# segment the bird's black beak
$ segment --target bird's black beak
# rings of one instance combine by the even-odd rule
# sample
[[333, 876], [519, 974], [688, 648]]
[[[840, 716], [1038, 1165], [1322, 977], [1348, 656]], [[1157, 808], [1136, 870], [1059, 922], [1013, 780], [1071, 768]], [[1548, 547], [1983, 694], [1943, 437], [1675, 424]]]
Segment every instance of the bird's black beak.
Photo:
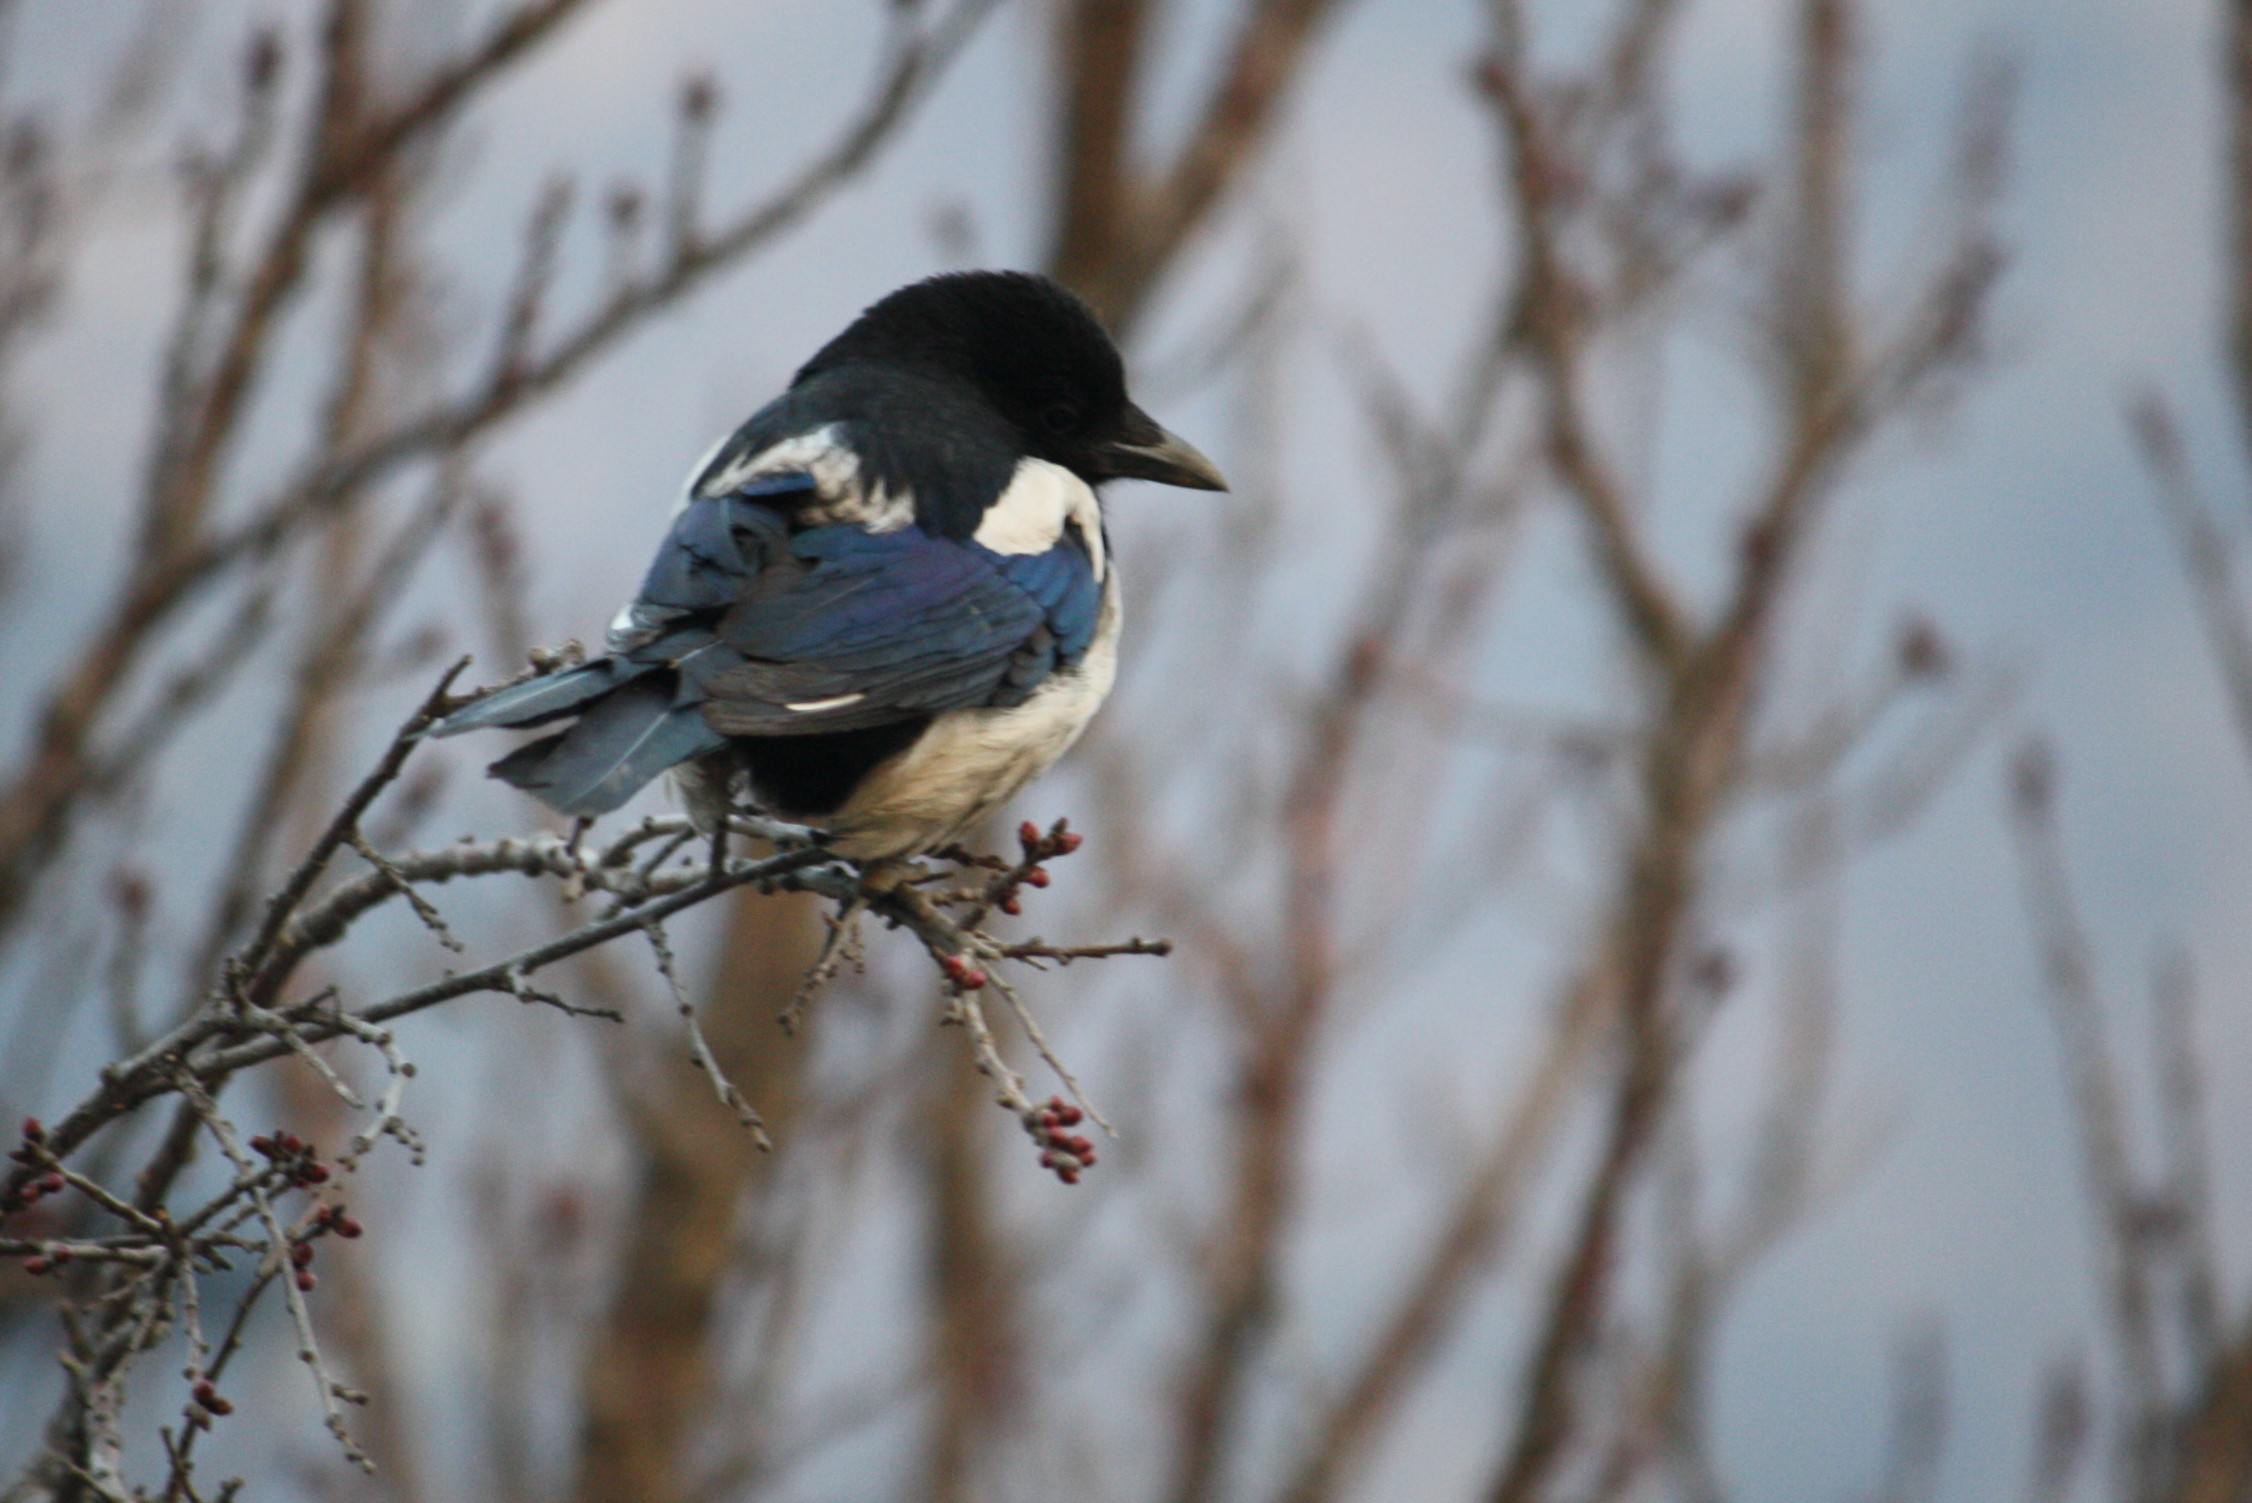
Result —
[[1169, 432], [1139, 408], [1129, 405], [1116, 437], [1101, 445], [1099, 453], [1107, 477], [1144, 479], [1185, 488], [1227, 491], [1227, 482], [1214, 464], [1185, 440]]

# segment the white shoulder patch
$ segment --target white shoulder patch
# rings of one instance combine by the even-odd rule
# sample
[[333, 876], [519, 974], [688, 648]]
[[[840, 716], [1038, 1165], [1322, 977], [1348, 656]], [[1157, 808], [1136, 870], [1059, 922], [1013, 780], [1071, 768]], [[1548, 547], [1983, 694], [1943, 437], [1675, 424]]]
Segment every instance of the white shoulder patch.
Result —
[[859, 456], [840, 440], [834, 425], [825, 425], [739, 458], [708, 478], [685, 499], [723, 495], [763, 476], [791, 471], [810, 473], [815, 480], [816, 505], [807, 509], [807, 519], [813, 523], [853, 523], [872, 533], [894, 532], [913, 522], [913, 498], [905, 493], [894, 495], [880, 485], [863, 484]]
[[813, 474], [817, 486], [826, 496], [858, 488], [859, 457], [839, 441], [834, 425], [826, 425], [740, 457], [704, 480], [694, 493], [699, 496], [723, 495], [765, 475], [789, 471], [804, 471]]
[[972, 540], [996, 553], [1018, 555], [1046, 553], [1059, 542], [1067, 525], [1075, 529], [1091, 561], [1094, 576], [1099, 582], [1107, 572], [1099, 503], [1090, 485], [1067, 469], [1048, 461], [1028, 457], [1019, 461], [1009, 485], [986, 511]]

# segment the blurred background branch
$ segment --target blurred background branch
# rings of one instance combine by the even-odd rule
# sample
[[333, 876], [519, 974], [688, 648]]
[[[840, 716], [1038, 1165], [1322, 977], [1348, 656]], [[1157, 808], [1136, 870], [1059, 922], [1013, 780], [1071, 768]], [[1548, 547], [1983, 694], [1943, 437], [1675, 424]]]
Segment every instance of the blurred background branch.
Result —
[[[0, 1251], [0, 1456], [12, 1500], [257, 1495], [703, 1503], [833, 1497], [1556, 1500], [2242, 1498], [2252, 1466], [2252, 1357], [2233, 1125], [2241, 1119], [2240, 757], [2252, 756], [2252, 639], [2239, 574], [2241, 459], [2215, 459], [2206, 387], [2217, 372], [2252, 434], [2252, 6], [2222, 6], [2225, 310], [2179, 313], [2222, 358], [2204, 374], [2027, 335], [2004, 290], [2061, 320], [2102, 299], [2073, 225], [2139, 221], [2086, 185], [2135, 176], [2064, 121], [2151, 113], [2112, 62], [2174, 22], [2095, 0], [2008, 46], [1883, 0], [1403, 3], [1399, 0], [937, 0], [760, 8], [567, 0], [148, 0], [94, 26], [56, 0], [0, 0], [0, 597], [12, 641], [0, 766], [0, 1108], [24, 1116]], [[1121, 490], [1108, 512], [1133, 624], [1115, 702], [1025, 811], [1087, 832], [1030, 917], [992, 913], [976, 867], [888, 904], [765, 843], [714, 883], [676, 815], [570, 831], [392, 731], [467, 642], [508, 673], [600, 628], [687, 465], [860, 304], [932, 269], [988, 260], [1045, 268], [1100, 310], [1171, 422], [1220, 455], [1238, 493], [1189, 504]], [[1059, 1092], [1007, 997], [944, 970], [968, 924], [1118, 1131], [1080, 1185], [1040, 1175], [994, 1095]], [[2136, 477], [2057, 481], [2112, 424], [2054, 371], [2140, 382], [2127, 433], [2186, 573], [2168, 575], [2101, 506]], [[2002, 822], [1956, 775], [2028, 719]], [[2163, 934], [2147, 997], [2104, 985], [2110, 952], [2140, 926]], [[2213, 805], [2132, 805], [2122, 766], [2172, 778]], [[1172, 958], [1080, 965], [1089, 941], [1164, 934]], [[2080, 549], [2102, 560], [2070, 608], [2028, 602]], [[2101, 14], [2122, 30], [2079, 73], [2054, 62]], [[2067, 789], [2119, 719], [2139, 744]], [[2165, 717], [2219, 684], [2193, 747]]]

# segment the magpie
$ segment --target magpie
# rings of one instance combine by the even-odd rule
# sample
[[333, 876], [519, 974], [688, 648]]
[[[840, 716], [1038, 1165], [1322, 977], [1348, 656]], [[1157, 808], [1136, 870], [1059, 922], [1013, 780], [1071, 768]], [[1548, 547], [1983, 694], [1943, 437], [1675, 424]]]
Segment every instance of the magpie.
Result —
[[658, 775], [672, 771], [694, 822], [708, 833], [742, 805], [823, 831], [831, 850], [870, 862], [942, 848], [1001, 805], [1073, 745], [1108, 692], [1115, 670], [1121, 600], [1096, 487], [1129, 476], [1197, 489], [1226, 489], [1215, 465], [1129, 400], [1120, 353], [1086, 304], [1052, 280], [1021, 272], [949, 273], [901, 288], [875, 303], [798, 371], [787, 390], [715, 447], [694, 473], [638, 594], [612, 620], [601, 658], [498, 690], [438, 723], [433, 734], [569, 723], [494, 762], [488, 771], [571, 817], [611, 812]]

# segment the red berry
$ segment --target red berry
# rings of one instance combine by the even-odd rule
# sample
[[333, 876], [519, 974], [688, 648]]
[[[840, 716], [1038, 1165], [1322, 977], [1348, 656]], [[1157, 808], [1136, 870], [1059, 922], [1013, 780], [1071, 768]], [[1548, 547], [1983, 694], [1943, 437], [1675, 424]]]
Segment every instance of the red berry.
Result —
[[301, 1242], [292, 1247], [291, 1262], [296, 1266], [303, 1269], [314, 1260], [314, 1248], [310, 1242]]
[[204, 1405], [213, 1415], [226, 1416], [233, 1412], [234, 1407], [230, 1401], [222, 1396], [215, 1395]]
[[1063, 831], [1057, 835], [1055, 842], [1058, 854], [1067, 855], [1074, 853], [1083, 844], [1083, 837], [1075, 832]]
[[1043, 867], [1035, 866], [1025, 872], [1023, 880], [1027, 883], [1037, 888], [1047, 888], [1050, 884], [1051, 876]]
[[339, 1214], [335, 1219], [334, 1224], [337, 1234], [345, 1239], [355, 1239], [362, 1235], [364, 1228], [355, 1219]]
[[263, 1135], [252, 1136], [248, 1145], [255, 1151], [261, 1154], [270, 1156], [276, 1147], [271, 1139]]
[[1067, 1185], [1075, 1185], [1078, 1181], [1079, 1175], [1076, 1169], [1067, 1167], [1057, 1169], [1059, 1179]]
[[1038, 845], [1041, 839], [1041, 833], [1036, 824], [1029, 819], [1020, 824], [1018, 835], [1021, 844], [1028, 848]]
[[298, 1179], [301, 1184], [314, 1185], [326, 1182], [331, 1177], [328, 1167], [316, 1161], [307, 1165], [299, 1172]]
[[50, 1262], [44, 1257], [35, 1255], [25, 1259], [21, 1266], [23, 1272], [27, 1275], [35, 1277], [43, 1275], [49, 1270]]
[[27, 1142], [36, 1143], [44, 1142], [45, 1130], [39, 1119], [28, 1115], [21, 1124], [21, 1135]]
[[1021, 914], [1022, 910], [1021, 900], [1013, 893], [1001, 897], [997, 905], [1003, 913], [1013, 916]]
[[207, 1378], [196, 1383], [192, 1390], [192, 1395], [197, 1402], [207, 1405], [217, 1396], [214, 1384]]
[[39, 1180], [39, 1186], [44, 1194], [57, 1194], [64, 1190], [66, 1183], [64, 1176], [59, 1171], [50, 1171]]
[[310, 1292], [317, 1286], [317, 1276], [308, 1269], [299, 1269], [295, 1275], [295, 1284], [300, 1292]]

